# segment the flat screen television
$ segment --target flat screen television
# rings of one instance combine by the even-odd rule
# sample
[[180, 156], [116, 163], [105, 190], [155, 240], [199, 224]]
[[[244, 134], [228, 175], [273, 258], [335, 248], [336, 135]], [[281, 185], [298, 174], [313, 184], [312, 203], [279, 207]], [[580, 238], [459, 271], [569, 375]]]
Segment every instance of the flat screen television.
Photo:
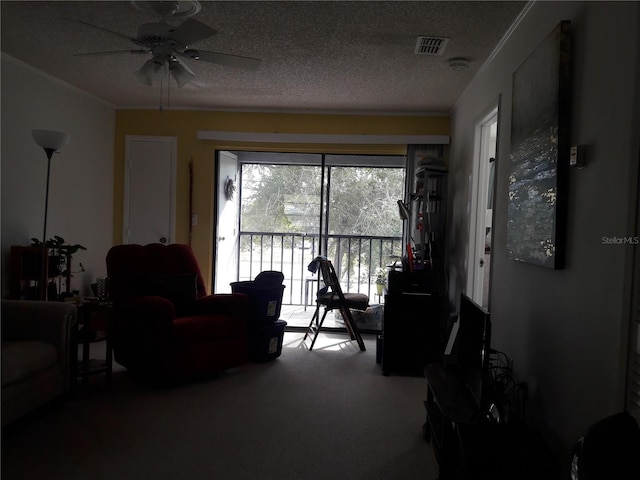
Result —
[[488, 366], [491, 330], [491, 322], [489, 312], [476, 303], [465, 294], [461, 294], [459, 314], [452, 326], [444, 353], [444, 362], [448, 365], [452, 365], [461, 370], [476, 369], [486, 369]]

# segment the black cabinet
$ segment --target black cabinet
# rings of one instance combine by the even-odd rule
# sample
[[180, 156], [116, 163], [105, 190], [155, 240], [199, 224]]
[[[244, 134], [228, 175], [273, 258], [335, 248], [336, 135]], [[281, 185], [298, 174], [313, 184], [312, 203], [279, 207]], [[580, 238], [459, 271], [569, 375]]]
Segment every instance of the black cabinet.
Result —
[[382, 352], [381, 359], [383, 374], [397, 373], [422, 376], [425, 365], [439, 359], [442, 351], [440, 335], [441, 313], [441, 300], [436, 294], [423, 293], [397, 292], [386, 295], [385, 300], [382, 341]]

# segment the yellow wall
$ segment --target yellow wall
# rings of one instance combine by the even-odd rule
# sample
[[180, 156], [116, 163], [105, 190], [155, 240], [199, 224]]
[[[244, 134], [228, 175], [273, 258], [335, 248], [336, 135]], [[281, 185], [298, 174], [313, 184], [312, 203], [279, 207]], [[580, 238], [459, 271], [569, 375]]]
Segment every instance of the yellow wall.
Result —
[[171, 136], [177, 138], [176, 243], [189, 243], [189, 162], [193, 165], [193, 213], [198, 214], [198, 225], [192, 227], [191, 244], [200, 265], [205, 282], [210, 286], [212, 270], [213, 244], [215, 150], [249, 150], [295, 152], [386, 154], [406, 154], [406, 145], [361, 145], [259, 144], [247, 142], [232, 142], [218, 143], [213, 141], [197, 140], [197, 131], [203, 130], [272, 133], [359, 134], [380, 135], [450, 135], [449, 118], [440, 116], [391, 116], [258, 113], [166, 110], [120, 110], [116, 112], [114, 178], [114, 244], [120, 244], [122, 237], [125, 147], [125, 135]]

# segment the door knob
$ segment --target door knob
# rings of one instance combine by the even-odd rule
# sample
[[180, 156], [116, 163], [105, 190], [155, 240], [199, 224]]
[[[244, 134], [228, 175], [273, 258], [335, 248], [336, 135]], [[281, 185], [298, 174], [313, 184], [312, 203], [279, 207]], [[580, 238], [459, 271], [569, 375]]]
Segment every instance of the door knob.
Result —
[[479, 266], [482, 267], [483, 267], [485, 262], [483, 262], [485, 261], [481, 259], [479, 262]]
[[167, 241], [166, 237], [161, 237], [159, 240], [161, 244], [165, 244]]

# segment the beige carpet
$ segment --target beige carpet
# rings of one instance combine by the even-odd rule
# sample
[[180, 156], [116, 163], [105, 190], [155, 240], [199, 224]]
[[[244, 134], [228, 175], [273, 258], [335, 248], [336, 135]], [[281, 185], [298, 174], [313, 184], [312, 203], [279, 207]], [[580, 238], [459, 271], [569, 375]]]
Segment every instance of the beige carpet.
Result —
[[287, 332], [281, 357], [270, 362], [248, 364], [208, 380], [172, 388], [157, 389], [140, 385], [123, 369], [116, 367], [113, 389], [109, 392], [100, 389], [101, 377], [93, 378], [90, 385], [81, 389], [77, 399], [43, 412], [5, 432], [2, 439], [2, 479], [118, 480], [137, 479], [236, 479], [427, 480], [437, 478], [437, 468], [430, 446], [423, 440], [421, 429], [425, 419], [423, 401], [426, 394], [425, 378], [383, 375], [375, 359], [375, 338], [366, 335], [367, 352], [361, 352], [345, 335], [321, 334], [312, 352], [301, 346], [301, 334]]

